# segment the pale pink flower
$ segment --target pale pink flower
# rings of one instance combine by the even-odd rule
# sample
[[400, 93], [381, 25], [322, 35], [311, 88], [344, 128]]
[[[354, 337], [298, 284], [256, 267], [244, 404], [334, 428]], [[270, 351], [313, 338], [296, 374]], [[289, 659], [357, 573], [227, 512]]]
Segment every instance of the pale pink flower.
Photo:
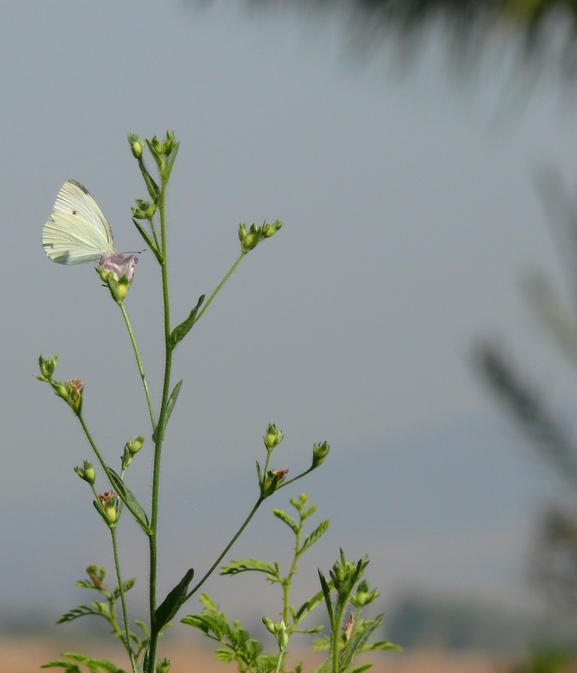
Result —
[[124, 255], [120, 253], [109, 253], [100, 259], [99, 265], [107, 271], [112, 272], [116, 281], [120, 280], [121, 276], [126, 276], [128, 282], [132, 281], [134, 274], [134, 269], [138, 261], [138, 255], [134, 254]]

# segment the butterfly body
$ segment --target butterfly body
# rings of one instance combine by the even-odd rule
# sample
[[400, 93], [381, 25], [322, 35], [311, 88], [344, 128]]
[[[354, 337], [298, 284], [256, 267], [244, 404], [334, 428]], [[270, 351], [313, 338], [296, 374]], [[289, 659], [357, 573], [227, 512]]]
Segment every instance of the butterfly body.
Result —
[[57, 196], [52, 214], [44, 226], [42, 237], [42, 245], [48, 257], [55, 262], [68, 265], [95, 262], [105, 255], [115, 252], [111, 227], [97, 204], [86, 188], [75, 180], [69, 180], [62, 187]]

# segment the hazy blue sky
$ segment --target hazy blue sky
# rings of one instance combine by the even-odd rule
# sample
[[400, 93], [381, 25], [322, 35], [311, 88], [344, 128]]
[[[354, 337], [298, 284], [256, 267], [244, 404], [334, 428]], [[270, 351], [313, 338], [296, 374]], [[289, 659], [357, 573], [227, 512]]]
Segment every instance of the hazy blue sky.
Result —
[[[120, 251], [142, 247], [129, 218], [134, 198], [146, 196], [125, 136], [131, 131], [150, 136], [172, 128], [182, 142], [169, 197], [174, 319], [187, 314], [201, 292], [210, 292], [238, 254], [237, 223], [282, 219], [286, 227], [246, 259], [175, 358], [175, 375], [185, 383], [167, 435], [162, 586], [170, 587], [190, 564], [200, 572], [255, 499], [254, 461], [262, 458], [261, 437], [268, 422], [276, 422], [287, 434], [275, 465], [297, 471], [308, 464], [312, 443], [327, 439], [334, 447], [326, 466], [300, 485], [334, 525], [313, 563], [329, 566], [341, 544], [351, 556], [372, 555], [371, 579], [390, 597], [411, 585], [510, 600], [523, 600], [522, 566], [535, 512], [556, 486], [471, 374], [470, 344], [479, 335], [498, 335], [546, 386], [545, 393], [571, 414], [572, 377], [522, 302], [517, 283], [527, 269], [537, 264], [559, 280], [558, 260], [531, 175], [536, 167], [552, 162], [572, 186], [577, 167], [574, 111], [561, 105], [556, 85], [538, 87], [523, 111], [513, 107], [494, 125], [505, 80], [487, 73], [464, 89], [449, 77], [435, 44], [413, 72], [400, 76], [389, 54], [360, 62], [350, 50], [344, 23], [280, 11], [250, 14], [231, 0], [199, 10], [186, 3], [126, 0], [122, 3], [52, 2], [3, 2], [0, 68], [4, 271], [0, 294], [4, 322], [0, 409], [3, 431], [0, 544], [0, 599], [4, 605], [27, 605], [37, 593], [57, 616], [73, 599], [72, 583], [89, 563], [109, 564], [107, 535], [93, 509], [89, 492], [71, 470], [91, 454], [66, 407], [33, 378], [39, 353], [59, 352], [59, 377], [85, 380], [85, 415], [111, 463], [127, 439], [147, 430], [146, 411], [121, 317], [89, 265], [67, 268], [51, 263], [41, 250], [40, 234], [61, 184], [71, 177], [87, 186], [109, 219]], [[151, 254], [141, 256], [128, 304], [154, 390], [159, 391], [160, 346], [158, 277]], [[265, 511], [233, 555], [267, 553], [271, 516]], [[129, 525], [127, 576], [145, 569], [138, 533]], [[148, 482], [148, 444], [132, 469], [135, 490], [142, 493]], [[285, 491], [273, 506], [285, 506]]]

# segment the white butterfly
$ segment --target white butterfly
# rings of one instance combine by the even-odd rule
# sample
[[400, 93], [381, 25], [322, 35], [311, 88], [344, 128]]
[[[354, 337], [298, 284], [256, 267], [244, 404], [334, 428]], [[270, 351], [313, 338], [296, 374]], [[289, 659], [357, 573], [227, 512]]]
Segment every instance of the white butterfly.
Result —
[[56, 199], [53, 212], [44, 226], [42, 236], [42, 245], [48, 257], [55, 262], [68, 265], [95, 262], [105, 255], [116, 252], [113, 245], [113, 236], [111, 228], [100, 208], [84, 186], [74, 180], [69, 180], [61, 188]]

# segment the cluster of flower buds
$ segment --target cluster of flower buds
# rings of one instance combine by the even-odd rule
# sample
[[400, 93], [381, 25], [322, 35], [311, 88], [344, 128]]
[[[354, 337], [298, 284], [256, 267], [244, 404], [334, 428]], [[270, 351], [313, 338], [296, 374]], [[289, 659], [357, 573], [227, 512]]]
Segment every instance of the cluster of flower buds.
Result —
[[264, 616], [262, 619], [263, 623], [269, 632], [277, 638], [279, 649], [283, 652], [286, 650], [289, 642], [290, 634], [289, 630], [284, 621], [274, 622], [270, 617]]
[[40, 381], [48, 383], [51, 385], [56, 395], [67, 402], [77, 416], [81, 416], [84, 383], [78, 378], [72, 379], [63, 383], [52, 378], [56, 368], [58, 356], [56, 354], [47, 359], [40, 354], [39, 361], [40, 375], [35, 377]]
[[119, 501], [118, 496], [111, 490], [99, 495], [98, 496], [98, 501], [94, 501], [95, 506], [105, 521], [111, 528], [117, 525], [120, 514]]
[[157, 204], [153, 201], [154, 202], [147, 201], [140, 199], [136, 200], [137, 207], [132, 209], [132, 214], [135, 219], [144, 220], [149, 220], [153, 217], [156, 212], [157, 208]]
[[282, 222], [280, 220], [276, 220], [271, 224], [265, 221], [261, 227], [253, 223], [247, 233], [247, 228], [245, 223], [240, 223], [238, 233], [242, 253], [245, 254], [254, 249], [261, 241], [274, 235], [282, 226]]
[[[336, 591], [339, 592], [347, 587], [351, 581], [356, 581], [355, 578], [359, 578], [369, 562], [368, 555], [356, 562], [351, 562], [347, 560], [342, 549], [340, 551], [340, 561], [336, 561], [329, 573]], [[362, 597], [364, 593], [364, 605], [368, 604], [368, 585], [362, 582], [359, 587], [363, 586], [363, 591], [360, 592]]]
[[134, 271], [135, 267], [138, 262], [138, 255], [134, 254], [124, 255], [120, 253], [109, 253], [101, 258], [96, 270], [102, 280], [108, 287], [114, 300], [121, 305], [129, 290], [134, 276]]
[[82, 467], [77, 466], [73, 469], [78, 475], [82, 479], [92, 486], [94, 485], [96, 478], [96, 473], [92, 465], [89, 460], [84, 460]]
[[[154, 182], [144, 165], [143, 160], [144, 150], [147, 146], [157, 165], [162, 178], [166, 181], [172, 169], [178, 150], [179, 144], [176, 140], [173, 132], [167, 132], [166, 136], [162, 141], [155, 136], [150, 140], [145, 140], [139, 137], [138, 134], [129, 134], [128, 139], [133, 156], [139, 161], [139, 166], [147, 184], [150, 194], [153, 186]], [[155, 190], [158, 195], [159, 191], [157, 187]]]
[[142, 447], [144, 443], [144, 435], [139, 435], [133, 442], [130, 438], [125, 444], [122, 459], [122, 469], [126, 469], [132, 462], [134, 456]]

